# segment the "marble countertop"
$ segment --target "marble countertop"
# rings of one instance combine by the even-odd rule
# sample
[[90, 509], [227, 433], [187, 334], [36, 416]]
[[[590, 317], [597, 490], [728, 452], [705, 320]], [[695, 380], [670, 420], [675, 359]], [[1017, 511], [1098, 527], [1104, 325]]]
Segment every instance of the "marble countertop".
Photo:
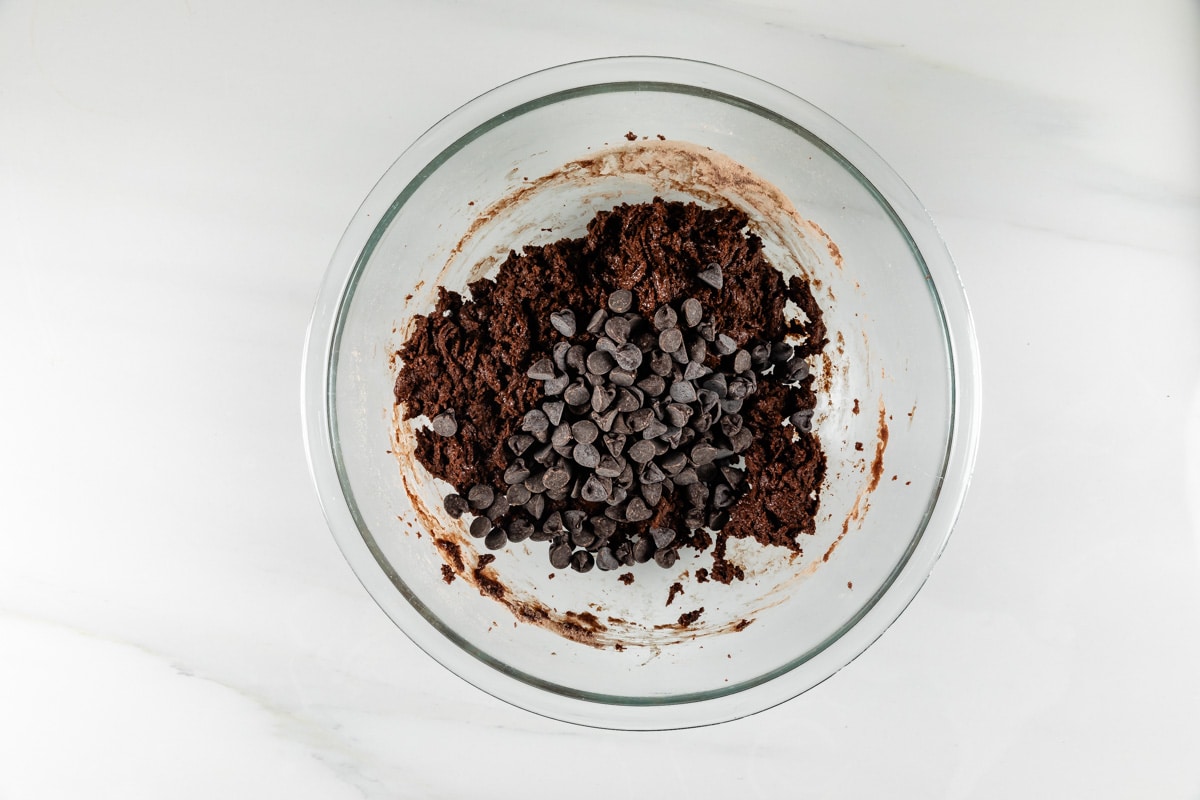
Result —
[[[1200, 798], [1200, 132], [1200, 13], [1194, 3], [962, 3], [614, 2], [280, 3], [15, 0], [0, 5], [0, 318], [3, 502], [0, 566], [0, 798], [488, 798], [640, 796], [906, 798]], [[329, 535], [305, 466], [298, 403], [300, 355], [309, 313], [329, 257], [360, 200], [404, 147], [447, 112], [498, 83], [559, 62], [634, 52], [709, 60], [759, 76], [810, 100], [856, 132], [892, 164], [927, 205], [956, 259], [974, 311], [984, 370], [984, 423], [976, 475], [956, 532], [927, 585], [897, 623], [864, 656], [802, 697], [751, 718], [709, 728], [658, 734], [613, 733], [561, 724], [503, 704], [444, 670], [397, 630], [360, 586]]]

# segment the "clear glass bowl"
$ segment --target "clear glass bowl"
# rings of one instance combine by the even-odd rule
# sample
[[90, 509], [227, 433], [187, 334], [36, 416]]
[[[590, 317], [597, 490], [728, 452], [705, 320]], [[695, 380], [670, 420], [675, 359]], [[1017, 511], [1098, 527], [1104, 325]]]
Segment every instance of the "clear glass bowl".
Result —
[[[473, 685], [528, 710], [571, 722], [622, 729], [681, 728], [738, 718], [789, 699], [824, 680], [867, 648], [897, 617], [921, 587], [947, 540], [968, 486], [979, 431], [980, 389], [977, 349], [966, 299], [951, 259], [919, 201], [882, 159], [832, 118], [775, 85], [706, 63], [638, 56], [573, 63], [529, 75], [479, 97], [440, 121], [402, 154], [364, 201], [339, 244], [320, 292], [306, 344], [303, 384], [306, 441], [314, 479], [333, 534], [357, 576], [385, 612], [422, 649]], [[815, 369], [822, 389], [815, 425], [829, 460], [816, 534], [804, 542], [804, 556], [760, 547], [730, 547], [747, 578], [728, 586], [694, 579], [712, 557], [687, 553], [671, 571], [642, 564], [629, 587], [600, 571], [550, 578], [543, 543], [511, 544], [484, 573], [507, 587], [504, 603], [480, 593], [469, 578], [480, 548], [440, 506], [447, 487], [431, 478], [412, 456], [411, 424], [399, 424], [393, 398], [394, 356], [414, 315], [431, 311], [438, 284], [463, 291], [469, 279], [494, 272], [510, 249], [581, 234], [595, 211], [655, 197], [742, 206], [776, 266], [814, 281], [832, 341]], [[464, 578], [446, 584], [436, 537], [461, 547]], [[678, 615], [703, 606], [706, 612], [692, 628], [680, 629]], [[679, 579], [685, 592], [667, 607], [668, 588]], [[588, 628], [587, 644], [562, 635]]]

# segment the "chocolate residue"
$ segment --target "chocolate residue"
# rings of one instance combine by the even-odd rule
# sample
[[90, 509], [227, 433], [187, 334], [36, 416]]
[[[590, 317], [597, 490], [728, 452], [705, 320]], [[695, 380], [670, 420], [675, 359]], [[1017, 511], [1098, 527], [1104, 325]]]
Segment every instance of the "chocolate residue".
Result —
[[634, 576], [632, 572], [627, 572], [618, 576], [618, 580], [627, 586], [634, 583]]
[[870, 469], [871, 479], [867, 489], [868, 493], [873, 492], [879, 484], [883, 471], [883, 462], [884, 452], [888, 443], [889, 431], [887, 423], [885, 408], [881, 398], [880, 406], [878, 434], [876, 444], [875, 456]]
[[495, 560], [495, 556], [489, 552], [479, 555], [476, 567], [472, 571], [474, 582], [480, 594], [499, 600], [503, 600], [507, 593], [506, 587], [492, 575], [488, 574], [487, 567]]
[[456, 577], [454, 569], [448, 564], [443, 563], [441, 566], [442, 579], [447, 584], [452, 584]]
[[734, 625], [733, 630], [739, 632], [743, 630], [750, 625], [756, 620], [752, 619], [741, 619]]
[[443, 555], [448, 561], [446, 566], [450, 566], [456, 574], [463, 574], [465, 571], [465, 566], [458, 543], [444, 537], [435, 537], [434, 542]]
[[[699, 619], [704, 612], [704, 607], [701, 607], [692, 611], [686, 612], [679, 617], [678, 622], [679, 625], [685, 628], [689, 627]], [[734, 627], [738, 630], [743, 629], [736, 626]]]
[[869, 506], [869, 498], [878, 486], [883, 472], [884, 453], [889, 437], [886, 407], [881, 396], [879, 403], [879, 420], [877, 434], [875, 455], [869, 471], [871, 476], [869, 482], [857, 495], [853, 506], [843, 522], [841, 531], [836, 539], [822, 556], [822, 562], [827, 562], [848, 532], [852, 522], [859, 522]]
[[627, 140], [632, 141], [637, 140], [637, 136], [638, 135], [631, 131], [624, 135]]
[[675, 582], [670, 587], [668, 597], [665, 604], [667, 606], [671, 606], [677, 595], [685, 593], [681, 582]]

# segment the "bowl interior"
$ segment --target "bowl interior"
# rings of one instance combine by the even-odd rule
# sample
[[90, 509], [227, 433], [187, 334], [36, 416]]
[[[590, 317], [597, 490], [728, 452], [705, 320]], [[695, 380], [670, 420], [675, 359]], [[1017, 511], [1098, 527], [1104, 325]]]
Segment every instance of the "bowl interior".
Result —
[[[942, 304], [914, 237], [879, 190], [830, 140], [741, 94], [672, 81], [609, 81], [540, 94], [506, 111], [476, 120], [451, 120], [447, 132], [431, 131], [407, 172], [376, 189], [388, 202], [364, 205], [353, 267], [337, 299], [329, 345], [326, 418], [340, 491], [355, 523], [352, 530], [334, 528], [343, 548], [370, 555], [350, 560], [380, 603], [415, 640], [454, 670], [505, 698], [555, 714], [554, 697], [618, 707], [664, 706], [726, 697], [790, 674], [793, 694], [823, 679], [846, 660], [796, 676], [871, 611], [904, 569], [920, 540], [939, 497], [953, 438], [955, 391], [952, 351]], [[803, 555], [755, 545], [730, 547], [747, 578], [731, 585], [696, 582], [695, 569], [711, 565], [711, 555], [686, 552], [671, 571], [640, 564], [630, 586], [599, 570], [582, 575], [549, 568], [542, 543], [509, 544], [483, 574], [506, 587], [502, 600], [481, 593], [472, 570], [483, 547], [440, 507], [447, 485], [433, 479], [412, 456], [412, 425], [400, 422], [393, 404], [394, 356], [416, 315], [430, 312], [439, 284], [463, 292], [468, 281], [494, 273], [510, 249], [580, 235], [596, 211], [656, 197], [741, 206], [781, 272], [808, 277], [825, 314], [831, 341], [815, 370], [820, 400], [814, 423], [829, 462], [816, 534], [803, 542]], [[460, 577], [446, 584], [441, 567], [458, 553]], [[679, 625], [680, 614], [702, 607], [705, 613], [689, 627]], [[684, 592], [667, 606], [669, 586], [678, 580]]]

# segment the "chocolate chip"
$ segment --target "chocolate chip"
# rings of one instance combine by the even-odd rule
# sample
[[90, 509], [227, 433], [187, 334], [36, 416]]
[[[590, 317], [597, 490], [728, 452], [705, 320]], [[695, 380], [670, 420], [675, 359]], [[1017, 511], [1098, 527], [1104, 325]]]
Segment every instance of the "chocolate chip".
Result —
[[595, 469], [597, 475], [608, 478], [616, 478], [620, 476], [623, 470], [626, 465], [623, 461], [611, 456], [602, 456], [599, 463]]
[[579, 420], [571, 424], [570, 431], [575, 441], [586, 444], [590, 444], [594, 442], [598, 436], [599, 432], [598, 428], [594, 422], [586, 419]]
[[469, 532], [472, 537], [477, 538], [483, 538], [489, 533], [492, 527], [492, 523], [489, 519], [483, 516], [478, 516], [469, 524]]
[[632, 432], [637, 433], [644, 431], [654, 418], [654, 410], [650, 408], [642, 408], [629, 412], [626, 418], [626, 423]]
[[814, 410], [803, 410], [796, 412], [789, 417], [791, 424], [801, 431], [809, 433], [812, 429], [812, 421]]
[[580, 573], [585, 573], [591, 570], [594, 565], [594, 560], [592, 555], [585, 550], [579, 550], [572, 555], [570, 561], [570, 568]]
[[663, 492], [663, 483], [659, 482], [654, 482], [648, 483], [644, 482], [641, 488], [641, 494], [647, 505], [652, 507], [656, 506], [661, 499]]
[[727, 381], [724, 373], [718, 372], [711, 377], [704, 381], [701, 385], [704, 389], [711, 391], [719, 398], [726, 397], [728, 390]]
[[650, 368], [652, 373], [656, 376], [664, 378], [670, 375], [674, 368], [673, 359], [670, 354], [662, 352], [656, 352], [651, 355], [650, 362]]
[[687, 486], [696, 483], [699, 479], [694, 467], [690, 466], [686, 466], [673, 476], [674, 483], [678, 486]]
[[485, 509], [491, 505], [494, 499], [494, 490], [490, 486], [482, 484], [477, 484], [468, 489], [468, 499], [472, 508], [478, 510]]
[[689, 529], [694, 530], [704, 527], [707, 521], [707, 517], [703, 508], [692, 507], [684, 514], [684, 523]]
[[633, 386], [636, 380], [636, 371], [624, 369], [620, 367], [616, 367], [608, 373], [608, 377], [612, 384], [619, 386], [628, 387]]
[[707, 344], [703, 339], [697, 338], [687, 345], [687, 352], [690, 360], [694, 362], [703, 362], [707, 356]]
[[[628, 436], [634, 432], [628, 427], [627, 419], [625, 414], [618, 413], [614, 419], [611, 428], [612, 432]], [[616, 411], [615, 407], [613, 410]]]
[[604, 412], [613, 403], [618, 393], [614, 387], [597, 386], [593, 388], [591, 396], [591, 404], [592, 410], [598, 413]]
[[804, 379], [810, 374], [810, 368], [806, 361], [801, 357], [797, 356], [788, 361], [784, 366], [784, 379], [789, 382], [792, 382]]
[[662, 394], [666, 387], [666, 383], [661, 376], [655, 374], [646, 377], [636, 383], [635, 385], [651, 397], [656, 397]]
[[614, 354], [614, 358], [618, 366], [625, 370], [636, 370], [641, 364], [643, 360], [643, 353], [637, 345], [632, 343], [627, 343], [620, 346]]
[[514, 434], [507, 439], [507, 445], [512, 452], [517, 456], [521, 456], [535, 441], [534, 437], [524, 434]]
[[730, 516], [728, 512], [724, 511], [717, 511], [710, 514], [706, 521], [706, 526], [714, 530], [720, 530], [729, 522]]
[[653, 556], [654, 561], [661, 567], [665, 569], [671, 568], [677, 562], [678, 556], [676, 549], [660, 549], [655, 552]]
[[618, 568], [621, 564], [616, 558], [611, 548], [607, 547], [601, 547], [597, 552], [595, 559], [596, 566], [600, 569], [606, 571], [610, 571]]
[[626, 388], [617, 388], [616, 407], [619, 412], [624, 413], [632, 412], [640, 408], [641, 404], [636, 395], [635, 395]]
[[651, 540], [644, 537], [640, 537], [633, 546], [633, 558], [636, 563], [646, 563], [652, 558], [654, 550], [653, 544]]
[[669, 305], [663, 304], [655, 312], [653, 318], [653, 325], [656, 330], [661, 331], [674, 327], [677, 323], [677, 315], [674, 309]]
[[515, 543], [523, 541], [529, 538], [534, 533], [534, 525], [527, 519], [520, 517], [511, 521], [507, 527], [507, 537], [509, 541]]
[[579, 443], [574, 446], [572, 459], [578, 464], [586, 468], [593, 469], [597, 467], [600, 461], [600, 454], [594, 445], [589, 443]]
[[541, 493], [531, 494], [529, 499], [524, 505], [526, 510], [535, 520], [540, 518], [544, 512], [545, 504], [545, 498]]
[[710, 320], [704, 320], [695, 327], [698, 334], [704, 341], [709, 342], [714, 341], [717, 335], [714, 323]]
[[602, 437], [603, 443], [610, 454], [614, 457], [620, 456], [624, 449], [627, 439], [626, 435], [614, 433], [609, 433]]
[[692, 407], [683, 403], [673, 402], [666, 405], [664, 409], [665, 420], [671, 424], [669, 425], [680, 427], [687, 424], [693, 413]]
[[608, 313], [603, 309], [598, 309], [591, 317], [586, 328], [588, 332], [594, 335], [598, 335], [603, 331], [604, 325], [608, 318]]
[[734, 494], [732, 488], [724, 484], [719, 484], [713, 489], [712, 498], [712, 504], [715, 509], [723, 509], [729, 507], [734, 502]]
[[586, 365], [588, 372], [598, 375], [603, 375], [607, 373], [611, 370], [615, 363], [611, 354], [598, 349], [587, 356]]
[[740, 349], [734, 354], [733, 367], [734, 372], [739, 373], [748, 371], [752, 366], [750, 354], [745, 349]]
[[550, 324], [562, 335], [566, 337], [571, 337], [575, 335], [576, 331], [576, 320], [574, 314], [569, 308], [550, 313]]
[[618, 414], [617, 410], [614, 408], [602, 413], [592, 412], [590, 416], [600, 430], [606, 432], [611, 431], [614, 421]]
[[543, 466], [547, 466], [553, 463], [555, 456], [555, 451], [552, 445], [548, 444], [533, 452], [532, 457], [533, 461]]
[[453, 410], [449, 409], [435, 416], [431, 421], [431, 425], [434, 432], [438, 435], [444, 437], [449, 437], [453, 436], [457, 433], [458, 427]]
[[505, 495], [510, 505], [523, 505], [531, 498], [532, 494], [529, 489], [525, 487], [523, 483], [519, 483], [510, 485]]
[[564, 391], [563, 396], [564, 401], [569, 405], [575, 407], [581, 406], [587, 403], [591, 397], [591, 393], [582, 382], [577, 381], [568, 386]]
[[640, 464], [648, 462], [654, 457], [655, 453], [653, 445], [649, 442], [645, 440], [641, 440], [630, 446], [628, 453], [629, 458]]
[[563, 340], [554, 344], [552, 351], [552, 358], [555, 366], [558, 370], [563, 371], [567, 370], [566, 356], [570, 349], [571, 345], [569, 341]]
[[544, 474], [543, 481], [546, 487], [547, 491], [558, 491], [566, 488], [570, 481], [571, 473], [564, 463], [550, 467]]
[[594, 544], [597, 538], [595, 534], [587, 528], [581, 527], [579, 530], [570, 532], [570, 541], [574, 546], [587, 548]]
[[527, 468], [523, 459], [518, 458], [509, 465], [505, 472], [503, 477], [505, 484], [510, 485], [518, 484], [522, 483], [531, 476], [531, 470]]
[[669, 547], [676, 537], [676, 533], [673, 529], [665, 527], [650, 527], [649, 533], [656, 548], [662, 549]]
[[582, 345], [577, 344], [569, 346], [564, 359], [566, 367], [577, 372], [582, 372], [586, 366], [586, 357], [588, 350]]
[[626, 506], [626, 519], [631, 522], [639, 522], [649, 520], [654, 514], [641, 497], [633, 497], [628, 502]]
[[566, 404], [562, 401], [547, 401], [542, 404], [542, 410], [547, 415], [550, 426], [558, 426], [562, 419]]
[[728, 397], [720, 400], [720, 407], [724, 413], [737, 413], [741, 411], [743, 403], [743, 399]]
[[563, 543], [551, 547], [549, 551], [549, 559], [552, 566], [557, 569], [564, 569], [571, 563], [572, 555], [572, 549], [569, 544]]
[[696, 392], [694, 385], [687, 381], [681, 380], [673, 383], [670, 387], [669, 394], [674, 401], [682, 403], [688, 403], [693, 402], [697, 399]]
[[505, 494], [498, 494], [494, 496], [493, 501], [486, 510], [485, 515], [494, 521], [507, 514], [510, 509], [510, 504]]
[[534, 363], [526, 372], [527, 377], [533, 380], [546, 381], [555, 377], [554, 363], [548, 358], [542, 358]]
[[770, 346], [766, 343], [761, 342], [753, 345], [750, 349], [751, 361], [753, 367], [761, 370], [767, 366], [769, 362]]
[[571, 425], [565, 421], [556, 426], [551, 436], [550, 441], [555, 448], [559, 448], [566, 445], [572, 440]]
[[732, 450], [733, 453], [741, 453], [748, 449], [753, 439], [751, 432], [747, 428], [742, 428], [729, 437]]
[[611, 293], [607, 300], [608, 307], [612, 312], [620, 314], [628, 312], [632, 306], [633, 298], [632, 291], [625, 289], [620, 289]]
[[690, 459], [694, 465], [701, 465], [710, 463], [718, 456], [718, 450], [710, 444], [702, 442], [693, 447], [690, 454]]
[[658, 339], [658, 347], [665, 353], [672, 353], [677, 351], [683, 346], [684, 342], [683, 336], [678, 328], [668, 328], [660, 333]]
[[523, 420], [522, 429], [531, 433], [547, 432], [549, 425], [549, 420], [546, 414], [540, 409], [535, 408], [528, 411], [525, 415]]
[[570, 509], [563, 512], [562, 513], [564, 527], [568, 532], [575, 533], [583, 529], [583, 526], [587, 518], [587, 514], [581, 510], [575, 509]]
[[490, 550], [498, 550], [504, 547], [507, 542], [507, 534], [503, 527], [494, 527], [486, 536], [484, 542], [485, 546]]
[[675, 475], [687, 465], [687, 458], [683, 453], [677, 452], [673, 452], [664, 456], [658, 462], [662, 469], [669, 475]]
[[715, 262], [707, 265], [705, 269], [697, 273], [697, 278], [701, 281], [718, 290], [723, 289], [723, 272], [720, 264]]
[[626, 344], [631, 330], [631, 325], [629, 321], [622, 317], [611, 317], [605, 324], [604, 330], [608, 338], [617, 345]]
[[683, 301], [681, 308], [685, 325], [690, 328], [696, 327], [701, 321], [703, 314], [703, 308], [701, 302], [694, 298], [688, 298]]
[[794, 353], [794, 349], [792, 345], [786, 342], [780, 341], [770, 344], [770, 352], [769, 359], [772, 363], [779, 364], [784, 364], [792, 358]]
[[595, 475], [590, 475], [581, 488], [581, 497], [590, 502], [602, 502], [608, 499], [610, 491], [604, 484], [602, 479]]
[[686, 486], [686, 493], [689, 504], [694, 507], [699, 508], [703, 508], [706, 506], [710, 493], [708, 486], [704, 482], [697, 482]]
[[723, 356], [732, 354], [736, 351], [737, 347], [736, 341], [732, 338], [724, 333], [719, 333], [715, 340], [715, 348], [718, 354]]
[[654, 439], [666, 435], [669, 431], [669, 427], [662, 422], [654, 418], [651, 418], [645, 429], [641, 432], [644, 439]]
[[455, 493], [450, 493], [443, 499], [443, 505], [448, 514], [454, 519], [458, 519], [469, 510], [470, 506], [467, 499]]

